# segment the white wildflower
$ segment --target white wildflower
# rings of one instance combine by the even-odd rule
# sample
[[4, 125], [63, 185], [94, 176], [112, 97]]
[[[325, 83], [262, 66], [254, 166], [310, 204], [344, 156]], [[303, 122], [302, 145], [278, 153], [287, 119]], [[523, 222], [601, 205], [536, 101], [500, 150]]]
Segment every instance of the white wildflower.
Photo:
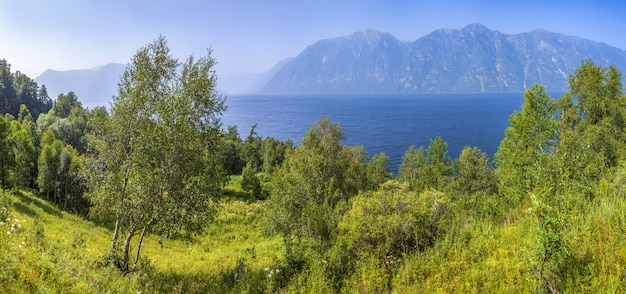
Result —
[[277, 274], [281, 271], [278, 269], [276, 269], [275, 272]]
[[6, 234], [9, 235], [12, 233], [9, 231], [7, 231]]
[[267, 267], [263, 270], [268, 271], [271, 269], [268, 267]]

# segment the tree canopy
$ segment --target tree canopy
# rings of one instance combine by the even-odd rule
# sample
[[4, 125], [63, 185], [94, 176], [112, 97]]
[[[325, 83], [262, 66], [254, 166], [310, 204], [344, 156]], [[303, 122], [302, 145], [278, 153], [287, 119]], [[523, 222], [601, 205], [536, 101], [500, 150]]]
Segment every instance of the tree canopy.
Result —
[[213, 67], [215, 63], [209, 50], [205, 57], [197, 58], [191, 56], [182, 65], [182, 70], [178, 71], [179, 61], [171, 56], [165, 38], [160, 37], [136, 53], [120, 80], [118, 93], [114, 98], [110, 116], [96, 126], [98, 135], [88, 137], [94, 158], [89, 197], [93, 205], [90, 213], [115, 222], [112, 250], [116, 248], [118, 230], [126, 233], [123, 254], [123, 268], [128, 269], [130, 243], [136, 234], [141, 233], [136, 253], [138, 258], [143, 237], [146, 232], [154, 231], [166, 237], [170, 237], [202, 231], [213, 214], [214, 208], [213, 200], [218, 194], [225, 179], [222, 163], [220, 140], [220, 115], [224, 109], [224, 98], [215, 91], [216, 77]]

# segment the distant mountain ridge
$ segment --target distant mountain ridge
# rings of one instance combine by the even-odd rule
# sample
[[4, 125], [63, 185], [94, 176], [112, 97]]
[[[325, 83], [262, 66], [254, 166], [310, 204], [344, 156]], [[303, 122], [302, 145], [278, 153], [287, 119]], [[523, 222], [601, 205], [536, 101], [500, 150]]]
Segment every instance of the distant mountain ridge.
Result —
[[462, 29], [439, 29], [412, 42], [401, 42], [390, 34], [370, 30], [332, 39], [321, 40], [303, 50], [299, 55], [285, 63], [269, 80], [259, 93], [268, 94], [327, 94], [350, 93], [487, 93], [522, 92], [536, 82], [544, 85], [548, 91], [561, 92], [566, 90], [568, 77], [584, 60], [591, 59], [598, 65], [615, 65], [622, 70], [626, 69], [626, 52], [606, 44], [538, 29], [531, 32], [511, 35], [491, 30], [481, 24], [471, 24]]
[[[488, 28], [481, 24], [471, 24], [462, 29], [442, 29], [434, 31], [412, 42], [400, 41], [389, 33], [368, 30], [337, 38], [321, 40], [305, 48], [298, 56], [280, 61], [271, 69], [261, 74], [241, 74], [219, 75], [218, 87], [227, 93], [296, 94], [348, 94], [352, 93], [383, 94], [422, 93], [513, 93], [522, 92], [536, 82], [544, 85], [549, 92], [564, 92], [567, 88], [568, 76], [586, 60], [591, 58], [597, 65], [615, 65], [622, 70], [626, 70], [626, 51], [598, 42], [539, 29], [522, 34], [505, 34]], [[59, 93], [75, 92], [85, 107], [108, 106], [117, 91], [117, 84], [125, 68], [125, 64], [113, 63], [90, 69], [61, 71], [47, 70], [34, 80], [38, 83], [46, 85], [50, 97], [55, 100]]]
[[286, 58], [288, 59], [281, 60], [270, 69], [261, 73], [250, 73], [218, 74], [218, 88], [227, 93], [247, 94], [251, 93], [255, 93], [259, 91], [264, 87], [271, 77], [272, 77], [292, 58]]
[[34, 80], [38, 83], [46, 85], [47, 91], [52, 99], [56, 99], [58, 94], [65, 93], [72, 91], [77, 95], [83, 106], [92, 109], [97, 106], [104, 106], [108, 107], [113, 95], [117, 93], [117, 84], [126, 66], [125, 64], [112, 63], [90, 69], [59, 71], [48, 69]]

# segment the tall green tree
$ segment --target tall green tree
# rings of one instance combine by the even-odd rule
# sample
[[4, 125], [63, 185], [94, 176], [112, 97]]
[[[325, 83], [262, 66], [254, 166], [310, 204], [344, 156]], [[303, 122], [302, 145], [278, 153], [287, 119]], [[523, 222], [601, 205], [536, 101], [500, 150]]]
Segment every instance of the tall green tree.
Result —
[[402, 182], [408, 183], [411, 189], [415, 191], [420, 191], [424, 189], [424, 184], [423, 179], [421, 179], [419, 171], [423, 169], [427, 165], [425, 152], [423, 146], [417, 148], [413, 145], [411, 145], [404, 154], [399, 169], [398, 179]]
[[241, 188], [246, 192], [252, 195], [254, 198], [259, 199], [261, 196], [261, 184], [259, 179], [254, 171], [250, 166], [250, 163], [242, 169], [242, 173]]
[[423, 181], [425, 189], [434, 189], [442, 191], [447, 184], [450, 176], [452, 175], [452, 161], [448, 154], [447, 146], [448, 147], [447, 142], [443, 141], [441, 137], [436, 137], [435, 139], [431, 139], [430, 143], [426, 152], [426, 159], [427, 165], [424, 165], [420, 171], [420, 177]]
[[54, 134], [50, 130], [44, 134], [41, 141], [41, 150], [38, 159], [38, 172], [37, 183], [41, 192], [46, 194], [47, 199], [58, 203], [59, 191], [61, 184], [59, 173], [60, 156], [64, 146], [62, 142], [54, 137]]
[[441, 137], [437, 137], [431, 140], [427, 150], [425, 152], [423, 146], [416, 149], [413, 145], [406, 151], [402, 159], [402, 162], [399, 168], [399, 180], [408, 183], [414, 191], [422, 191], [426, 189], [436, 189], [441, 190], [447, 185], [449, 178], [452, 174], [452, 161], [449, 157], [447, 148], [448, 144]]
[[499, 203], [502, 197], [496, 197], [497, 189], [497, 179], [494, 168], [488, 155], [480, 150], [478, 147], [466, 147], [462, 150], [458, 160], [455, 164], [455, 174], [449, 186], [450, 195], [452, 200], [456, 202], [458, 208], [463, 209], [460, 212], [464, 219], [467, 215], [488, 216], [495, 216], [499, 214], [502, 209]]
[[271, 185], [271, 195], [268, 201], [268, 230], [283, 236], [287, 256], [291, 257], [293, 253], [292, 246], [295, 240], [304, 240], [318, 244], [320, 248], [328, 248], [335, 236], [336, 226], [343, 212], [341, 208], [345, 206], [350, 198], [358, 193], [360, 187], [364, 187], [366, 178], [365, 165], [367, 158], [362, 148], [342, 146], [341, 142], [344, 138], [345, 134], [339, 125], [331, 123], [329, 118], [323, 118], [313, 125], [302, 141], [302, 145], [292, 150], [283, 164], [273, 175]]
[[626, 98], [623, 92], [622, 75], [615, 66], [605, 67], [596, 65], [590, 60], [586, 60], [569, 78], [569, 91], [561, 98], [560, 111], [568, 119], [562, 127], [571, 129], [574, 135], [578, 136], [581, 143], [600, 155], [596, 164], [605, 169], [617, 166], [619, 159], [626, 155], [623, 148], [626, 143]]
[[78, 99], [76, 95], [72, 90], [66, 94], [60, 93], [53, 105], [52, 109], [58, 118], [67, 118], [70, 114], [73, 108], [77, 106], [82, 107], [82, 103]]
[[11, 136], [10, 119], [4, 116], [0, 116], [0, 187], [5, 188], [9, 187], [10, 183], [10, 174], [14, 166], [15, 162], [11, 140]]
[[36, 173], [35, 169], [37, 161], [37, 150], [35, 146], [34, 137], [32, 133], [32, 118], [25, 105], [22, 105], [22, 109], [20, 112], [20, 120], [15, 120], [11, 122], [11, 137], [13, 152], [15, 159], [15, 166], [12, 174], [14, 183], [19, 187], [34, 187], [35, 177]]
[[258, 137], [255, 131], [257, 126], [256, 124], [252, 126], [250, 131], [244, 142], [241, 152], [242, 152], [241, 157], [246, 164], [250, 166], [255, 172], [260, 170], [262, 166], [261, 149], [262, 142], [260, 137]]
[[245, 166], [245, 162], [241, 158], [243, 142], [238, 133], [237, 126], [228, 126], [227, 131], [224, 135], [225, 153], [224, 166], [228, 174], [231, 175], [239, 174], [243, 170], [241, 169]]
[[61, 195], [59, 204], [62, 204], [64, 209], [68, 209], [72, 208], [75, 211], [81, 211], [85, 208], [81, 200], [84, 190], [84, 178], [79, 174], [83, 163], [83, 159], [72, 145], [65, 145], [59, 155], [59, 163], [57, 172], [57, 176], [59, 179], [58, 193]]
[[153, 42], [142, 48], [135, 54], [120, 80], [118, 93], [114, 98], [110, 116], [102, 121], [97, 132], [105, 136], [89, 136], [95, 160], [89, 182], [90, 189], [88, 196], [93, 205], [90, 212], [94, 216], [114, 222], [115, 226], [112, 241], [112, 250], [116, 250], [119, 233], [125, 234], [123, 245], [123, 270], [129, 270], [131, 243], [135, 236], [140, 236], [136, 247], [135, 264], [139, 258], [143, 237], [150, 232], [160, 233], [164, 238], [201, 232], [212, 217], [214, 210], [213, 199], [218, 196], [225, 180], [219, 116], [225, 109], [224, 98], [216, 92], [215, 60], [211, 56], [210, 50], [204, 58], [189, 57], [178, 71], [179, 61], [171, 56], [165, 38], [160, 37]]
[[49, 111], [39, 116], [37, 120], [37, 125], [39, 132], [43, 134], [48, 130], [52, 130], [56, 138], [75, 148], [81, 153], [85, 153], [87, 149], [87, 144], [85, 136], [88, 131], [89, 111], [83, 108], [77, 97], [72, 91], [66, 95], [60, 94]]
[[12, 106], [15, 99], [16, 93], [11, 72], [10, 64], [4, 59], [0, 59], [0, 115], [4, 115], [5, 113], [10, 112], [10, 107]]
[[485, 196], [495, 192], [497, 183], [494, 169], [487, 154], [483, 152], [477, 147], [464, 147], [456, 164], [456, 175], [452, 183], [452, 187], [458, 197], [464, 197], [479, 193]]
[[384, 152], [375, 155], [367, 162], [366, 169], [367, 182], [368, 184], [365, 190], [374, 190], [378, 189], [378, 186], [382, 184], [391, 179], [392, 175], [388, 167], [389, 163], [390, 163], [389, 159]]
[[546, 94], [543, 86], [535, 84], [524, 93], [524, 102], [520, 111], [514, 112], [509, 119], [509, 126], [505, 131], [505, 137], [501, 142], [499, 148], [494, 157], [498, 169], [501, 191], [512, 198], [515, 203], [536, 186], [539, 180], [534, 170], [544, 161], [546, 156], [552, 151], [557, 135], [556, 102]]
[[36, 108], [31, 110], [32, 113], [34, 118], [37, 118], [40, 114], [48, 112], [51, 108], [53, 104], [52, 99], [50, 99], [47, 89], [46, 85], [41, 85], [38, 90], [37, 97], [37, 98], [39, 102], [38, 104], [30, 107], [31, 108]]
[[12, 116], [17, 117], [20, 110], [21, 105], [24, 104], [29, 108], [36, 119], [40, 113], [44, 113], [48, 111], [52, 105], [47, 93], [45, 86], [39, 87], [35, 81], [29, 77], [19, 72], [11, 73], [11, 65], [5, 60], [0, 58], [0, 114], [10, 113]]

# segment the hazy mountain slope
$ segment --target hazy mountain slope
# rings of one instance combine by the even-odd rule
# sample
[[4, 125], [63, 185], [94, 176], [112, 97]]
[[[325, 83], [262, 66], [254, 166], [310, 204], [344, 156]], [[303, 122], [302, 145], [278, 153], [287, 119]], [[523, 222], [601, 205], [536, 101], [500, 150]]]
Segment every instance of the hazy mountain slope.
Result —
[[93, 108], [97, 106], [108, 106], [117, 90], [117, 84], [126, 66], [127, 65], [111, 63], [97, 68], [81, 70], [71, 70], [65, 71], [47, 70], [34, 80], [39, 84], [45, 84], [51, 98], [55, 100], [59, 93], [65, 93], [72, 91], [76, 94], [85, 107]]
[[413, 42], [401, 42], [390, 34], [369, 30], [342, 37], [320, 41], [308, 47], [282, 67], [268, 82], [260, 92], [270, 94], [303, 93], [479, 93], [522, 92], [534, 83], [541, 83], [550, 91], [565, 91], [568, 75], [581, 65], [581, 61], [592, 58], [597, 64], [608, 65], [613, 64], [626, 69], [626, 51], [601, 43], [542, 30], [513, 35], [493, 31], [480, 24], [472, 24], [462, 29], [441, 29], [426, 35]]
[[228, 94], [251, 93], [255, 93], [262, 89], [265, 85], [290, 59], [289, 58], [280, 61], [269, 70], [261, 73], [246, 73], [218, 74], [218, 88]]

